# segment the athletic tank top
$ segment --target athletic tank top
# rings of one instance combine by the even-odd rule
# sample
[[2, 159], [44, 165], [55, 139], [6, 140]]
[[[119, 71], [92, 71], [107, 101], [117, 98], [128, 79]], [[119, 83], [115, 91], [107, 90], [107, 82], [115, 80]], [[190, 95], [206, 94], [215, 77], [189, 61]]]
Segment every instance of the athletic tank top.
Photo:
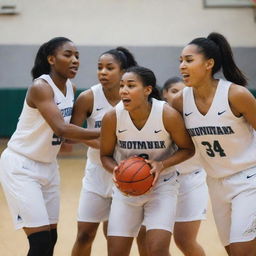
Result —
[[232, 112], [229, 105], [228, 94], [231, 82], [220, 79], [211, 106], [206, 115], [202, 115], [198, 110], [194, 100], [193, 89], [188, 87], [184, 88], [183, 93], [183, 114], [187, 130], [192, 137], [198, 152], [200, 152], [201, 157], [200, 161], [210, 177], [219, 178], [231, 175], [254, 166], [256, 166], [256, 137], [253, 127], [247, 123], [244, 117], [236, 117]]
[[177, 170], [180, 174], [186, 174], [191, 173], [197, 170], [202, 169], [202, 167], [200, 163], [199, 156], [197, 153], [191, 158], [188, 158], [190, 159], [184, 161], [179, 164], [175, 165], [175, 166]]
[[[163, 123], [163, 107], [166, 102], [152, 99], [152, 106], [150, 114], [146, 122], [141, 130], [138, 130], [131, 120], [130, 116], [128, 111], [124, 109], [123, 103], [121, 101], [116, 107], [116, 116], [117, 120], [116, 127], [116, 132], [117, 142], [115, 150], [114, 158], [118, 163], [122, 160], [134, 155], [140, 155], [149, 159], [158, 161], [163, 160], [167, 158], [175, 152], [173, 145], [172, 140], [169, 134], [166, 130]], [[164, 170], [161, 174], [165, 174], [169, 172], [176, 171], [175, 167], [169, 167]]]
[[[100, 128], [102, 119], [105, 113], [113, 109], [113, 107], [108, 101], [106, 98], [101, 84], [98, 84], [91, 87], [91, 88], [93, 95], [93, 109], [91, 114], [88, 118], [87, 120], [87, 124], [88, 128]], [[94, 149], [96, 148], [89, 147], [87, 153], [87, 158], [93, 163], [98, 165], [102, 165], [100, 158], [100, 154], [99, 149]]]
[[[16, 130], [12, 136], [8, 143], [8, 147], [14, 151], [31, 159], [36, 161], [48, 163], [55, 161], [61, 145], [62, 139], [56, 136], [51, 128], [42, 116], [40, 112], [35, 108], [31, 108], [27, 103], [25, 98], [22, 112], [19, 118]], [[68, 79], [66, 85], [66, 97], [63, 94], [54, 83], [49, 75], [43, 75], [36, 79], [42, 79], [46, 81], [51, 87], [54, 93], [54, 100], [62, 115], [66, 123], [70, 122], [72, 111], [74, 99], [74, 95], [72, 83]]]

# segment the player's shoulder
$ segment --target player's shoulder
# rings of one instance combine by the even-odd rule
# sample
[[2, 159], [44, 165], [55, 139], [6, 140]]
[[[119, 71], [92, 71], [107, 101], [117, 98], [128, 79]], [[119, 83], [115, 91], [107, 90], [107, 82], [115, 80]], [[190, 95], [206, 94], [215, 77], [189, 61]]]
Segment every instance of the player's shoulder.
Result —
[[52, 88], [48, 83], [46, 80], [39, 78], [34, 80], [31, 86], [29, 86], [26, 97], [27, 102], [29, 106], [34, 107], [35, 107], [38, 102], [52, 101], [54, 97], [54, 92]]
[[107, 119], [112, 119], [116, 117], [116, 110], [114, 109], [112, 109], [108, 111], [104, 114], [104, 118]]
[[93, 95], [90, 89], [87, 90], [80, 93], [75, 101], [74, 106], [75, 111], [79, 111], [82, 112], [87, 113], [88, 117], [91, 113], [93, 108]]
[[236, 84], [232, 83], [230, 86], [229, 93], [232, 94], [237, 95], [245, 93], [248, 93], [249, 91], [246, 87]]
[[89, 88], [84, 90], [84, 91], [79, 94], [78, 98], [82, 98], [84, 100], [93, 100], [95, 93], [97, 96], [97, 90], [101, 89], [102, 85], [101, 87], [101, 84], [96, 84], [94, 85], [93, 85]]
[[168, 120], [174, 119], [178, 116], [180, 115], [179, 111], [178, 111], [173, 107], [166, 103], [165, 105], [164, 103], [163, 110], [163, 115], [164, 119], [170, 119]]
[[50, 86], [50, 83], [49, 85], [48, 81], [43, 78], [36, 78], [38, 79], [34, 79], [32, 85], [34, 87], [40, 88], [41, 87]]
[[255, 97], [252, 94], [246, 87], [232, 83], [230, 86], [229, 93], [229, 100], [237, 100], [242, 101], [240, 100], [245, 99], [249, 97]]
[[82, 99], [86, 100], [85, 99], [93, 98], [93, 93], [91, 89], [87, 89], [83, 91], [78, 95], [78, 99], [82, 98]]
[[91, 106], [93, 105], [93, 101], [94, 97], [91, 89], [87, 89], [83, 91], [77, 96], [76, 103], [77, 104], [85, 106]]
[[183, 113], [183, 90], [179, 91], [174, 97], [172, 103], [172, 107], [176, 110], [181, 113]]
[[232, 84], [229, 91], [228, 98], [229, 103], [234, 114], [238, 116], [251, 112], [255, 105], [255, 98], [251, 92], [246, 88], [242, 86], [234, 84]]
[[116, 113], [115, 109], [112, 109], [110, 110], [104, 114], [102, 121], [102, 127], [105, 126], [110, 128], [111, 126], [111, 130], [113, 126], [114, 128], [116, 125], [117, 118], [116, 117]]
[[45, 95], [53, 95], [53, 91], [51, 86], [50, 85], [46, 80], [42, 78], [37, 78], [39, 79], [35, 79], [32, 84], [28, 89], [28, 92], [34, 94], [41, 94], [42, 96]]

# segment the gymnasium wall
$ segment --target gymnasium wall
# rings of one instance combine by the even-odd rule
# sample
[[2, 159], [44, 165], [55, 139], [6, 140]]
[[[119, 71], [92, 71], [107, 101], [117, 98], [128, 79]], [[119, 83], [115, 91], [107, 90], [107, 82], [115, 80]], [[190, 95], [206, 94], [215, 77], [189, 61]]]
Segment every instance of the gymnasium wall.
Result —
[[[32, 80], [30, 73], [39, 45], [0, 45], [0, 88], [26, 88], [31, 84]], [[183, 47], [167, 46], [130, 46], [124, 45], [131, 50], [139, 64], [151, 68], [156, 74], [160, 87], [164, 82], [165, 80], [174, 75], [179, 75], [179, 58], [182, 48]], [[93, 84], [97, 83], [97, 78], [96, 74], [98, 57], [105, 51], [117, 46], [118, 45], [100, 46], [89, 46], [77, 45], [80, 53], [80, 69], [74, 81], [78, 88], [88, 88]], [[248, 78], [250, 88], [256, 88], [255, 62], [256, 56], [256, 47], [233, 47], [234, 57], [238, 65]]]
[[[15, 130], [18, 119], [19, 116], [22, 109], [23, 103], [26, 93], [26, 89], [24, 88], [18, 88], [14, 89], [0, 89], [0, 110], [1, 108], [0, 117], [1, 122], [0, 129], [0, 138], [3, 137], [10, 137]], [[84, 90], [82, 89], [78, 89], [76, 93], [76, 97], [77, 96]], [[250, 89], [254, 96], [256, 97], [256, 90], [254, 89]]]
[[[225, 34], [233, 46], [255, 47], [256, 38], [253, 8], [204, 8], [204, 0], [84, 0], [46, 0], [42, 1], [36, 0], [0, 0], [0, 2], [16, 2], [19, 10], [19, 15], [0, 15], [0, 44], [22, 44], [29, 45], [34, 44], [38, 45], [52, 37], [59, 35], [70, 37], [75, 42], [80, 45], [114, 45], [149, 46], [182, 46], [195, 37], [207, 35], [210, 31], [218, 31]], [[222, 0], [222, 2], [243, 2], [251, 0]]]
[[31, 83], [30, 71], [39, 45], [55, 36], [66, 36], [76, 43], [80, 52], [81, 65], [79, 73], [74, 81], [80, 91], [87, 88], [97, 82], [96, 71], [98, 56], [106, 50], [121, 45], [129, 48], [134, 54], [139, 64], [152, 68], [155, 72], [160, 86], [171, 76], [179, 74], [178, 69], [180, 50], [185, 45], [195, 37], [206, 36], [213, 30], [224, 34], [232, 45], [237, 63], [249, 79], [249, 89], [256, 89], [255, 63], [256, 55], [256, 25], [252, 8], [204, 8], [203, 0], [78, 0], [74, 1], [60, 0], [46, 0], [42, 1], [28, 0], [10, 0], [10, 2], [16, 2], [19, 14], [15, 15], [0, 15], [0, 110], [0, 118], [1, 122], [0, 129], [0, 137], [10, 135], [14, 131], [24, 98], [26, 89]]

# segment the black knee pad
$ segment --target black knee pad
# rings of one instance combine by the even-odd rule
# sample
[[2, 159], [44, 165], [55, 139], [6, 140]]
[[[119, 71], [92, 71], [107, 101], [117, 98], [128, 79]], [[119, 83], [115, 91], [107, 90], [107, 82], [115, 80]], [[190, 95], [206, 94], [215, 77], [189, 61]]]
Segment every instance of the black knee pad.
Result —
[[30, 247], [27, 256], [48, 256], [48, 252], [50, 251], [51, 245], [51, 236], [49, 231], [43, 231], [35, 233], [34, 233], [28, 236], [29, 243]]
[[57, 235], [57, 229], [51, 229], [50, 231], [52, 244], [55, 245], [57, 241], [58, 236]]
[[57, 241], [57, 230], [55, 229], [51, 229], [50, 232], [51, 242], [50, 249], [47, 255], [47, 256], [51, 256], [53, 255], [54, 247]]

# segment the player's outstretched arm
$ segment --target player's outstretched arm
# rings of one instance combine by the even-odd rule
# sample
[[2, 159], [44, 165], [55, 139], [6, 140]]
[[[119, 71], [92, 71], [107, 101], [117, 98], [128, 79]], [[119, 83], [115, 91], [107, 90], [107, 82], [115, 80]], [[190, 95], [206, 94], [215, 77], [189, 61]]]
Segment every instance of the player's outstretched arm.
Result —
[[[82, 127], [84, 123], [91, 114], [93, 110], [93, 99], [94, 101], [92, 90], [89, 89], [81, 93], [80, 94], [76, 100], [74, 104], [72, 115], [70, 123]], [[83, 140], [78, 142], [83, 143], [84, 143], [88, 146], [99, 149], [100, 145], [100, 141], [99, 136], [98, 138], [91, 140]]]
[[66, 124], [62, 115], [60, 111], [54, 101], [54, 95], [52, 90], [50, 86], [45, 82], [41, 79], [38, 79], [30, 88], [26, 97], [27, 102], [30, 107], [37, 108], [38, 110], [49, 125], [57, 136], [62, 137], [68, 139], [80, 140], [85, 139], [93, 139], [99, 137], [99, 129], [85, 129], [72, 124]]

